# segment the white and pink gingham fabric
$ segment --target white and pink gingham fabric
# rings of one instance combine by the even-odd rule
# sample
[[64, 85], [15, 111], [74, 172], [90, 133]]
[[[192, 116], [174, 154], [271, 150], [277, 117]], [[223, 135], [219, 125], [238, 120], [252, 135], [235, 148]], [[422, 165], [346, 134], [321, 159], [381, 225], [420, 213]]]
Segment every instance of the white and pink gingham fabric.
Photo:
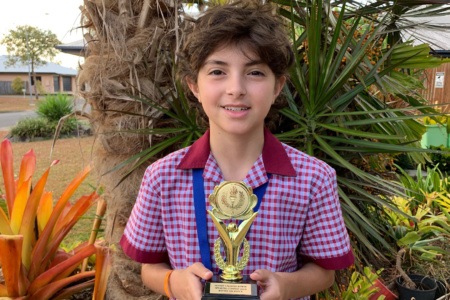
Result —
[[[272, 173], [271, 178], [256, 218], [247, 237], [251, 248], [250, 261], [242, 273], [247, 276], [257, 269], [267, 269], [274, 272], [292, 272], [299, 269], [305, 262], [312, 261], [326, 269], [341, 269], [350, 266], [354, 261], [337, 194], [336, 177], [334, 169], [317, 159], [279, 142], [271, 133], [265, 130], [265, 143], [263, 152], [243, 181], [254, 189], [268, 181], [267, 173]], [[209, 132], [208, 132], [190, 147], [175, 152], [149, 166], [143, 178], [138, 197], [120, 243], [125, 253], [137, 262], [148, 263], [169, 262], [174, 269], [185, 268], [201, 260], [196, 227], [193, 196], [192, 168], [205, 168], [203, 172], [206, 208], [212, 210], [207, 198], [223, 180], [220, 170], [209, 149]], [[211, 257], [214, 257], [214, 241], [219, 237], [212, 221], [208, 218], [208, 235]], [[216, 275], [220, 271], [212, 258], [213, 271]]]

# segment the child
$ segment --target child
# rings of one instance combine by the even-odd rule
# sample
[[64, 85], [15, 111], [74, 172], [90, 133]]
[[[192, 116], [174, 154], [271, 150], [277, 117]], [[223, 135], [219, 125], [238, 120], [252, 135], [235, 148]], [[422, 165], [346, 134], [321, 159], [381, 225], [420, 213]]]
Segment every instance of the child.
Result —
[[[285, 299], [296, 298], [307, 299], [313, 294], [329, 287], [334, 282], [334, 270], [349, 267], [354, 260], [343, 220], [337, 192], [335, 171], [326, 164], [278, 141], [264, 126], [264, 120], [285, 83], [287, 70], [293, 61], [293, 53], [282, 22], [269, 5], [238, 3], [209, 9], [196, 23], [192, 33], [188, 37], [182, 53], [181, 78], [202, 106], [209, 120], [209, 131], [191, 146], [175, 152], [149, 166], [144, 176], [138, 197], [121, 241], [124, 252], [133, 259], [142, 263], [142, 277], [144, 284], [154, 291], [179, 299], [200, 299], [202, 294], [201, 279], [207, 280], [219, 271], [214, 260], [214, 242], [219, 236], [210, 218], [204, 219], [204, 226], [197, 214], [211, 209], [207, 198], [222, 181], [243, 181], [254, 189], [267, 183], [260, 208], [247, 237], [250, 247], [250, 260], [242, 275], [250, 275], [262, 289], [261, 299]], [[207, 259], [202, 259], [199, 238], [201, 230], [207, 233], [206, 246]], [[200, 193], [196, 188], [194, 174], [200, 174]], [[194, 208], [198, 200], [207, 207], [201, 212]]]

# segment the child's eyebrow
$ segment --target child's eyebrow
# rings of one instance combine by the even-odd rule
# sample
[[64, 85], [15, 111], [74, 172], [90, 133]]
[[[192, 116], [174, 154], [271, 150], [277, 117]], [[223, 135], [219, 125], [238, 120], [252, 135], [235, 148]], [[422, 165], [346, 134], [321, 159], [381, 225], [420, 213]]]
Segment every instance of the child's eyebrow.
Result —
[[[204, 65], [210, 65], [208, 64], [215, 65], [220, 65], [227, 66], [228, 64], [228, 63], [223, 61], [217, 60], [211, 59], [213, 60], [209, 60], [205, 61]], [[251, 60], [245, 64], [246, 67], [255, 65], [264, 64], [264, 62], [260, 60]]]

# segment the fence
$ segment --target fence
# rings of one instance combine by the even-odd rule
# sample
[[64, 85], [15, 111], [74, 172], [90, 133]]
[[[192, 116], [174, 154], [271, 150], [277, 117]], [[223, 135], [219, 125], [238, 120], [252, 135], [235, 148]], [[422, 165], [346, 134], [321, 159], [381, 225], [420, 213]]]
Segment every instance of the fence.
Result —
[[[17, 93], [13, 90], [11, 86], [12, 82], [10, 81], [0, 81], [0, 95], [17, 95]], [[28, 81], [24, 81], [24, 86], [26, 90], [26, 93], [29, 93], [29, 88]]]
[[450, 113], [450, 63], [447, 63], [437, 68], [431, 69], [426, 69], [426, 79], [424, 83], [427, 90], [423, 93], [424, 97], [428, 100], [429, 104], [446, 104], [448, 105], [438, 106], [440, 111]]

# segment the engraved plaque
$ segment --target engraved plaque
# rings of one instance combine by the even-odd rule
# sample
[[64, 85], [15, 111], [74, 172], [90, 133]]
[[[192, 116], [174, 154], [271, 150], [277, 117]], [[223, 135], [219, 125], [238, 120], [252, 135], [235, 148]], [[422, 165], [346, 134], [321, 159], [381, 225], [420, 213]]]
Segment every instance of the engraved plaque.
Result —
[[213, 294], [217, 294], [236, 295], [252, 295], [251, 285], [242, 284], [224, 283], [211, 283], [210, 289], [210, 293]]

